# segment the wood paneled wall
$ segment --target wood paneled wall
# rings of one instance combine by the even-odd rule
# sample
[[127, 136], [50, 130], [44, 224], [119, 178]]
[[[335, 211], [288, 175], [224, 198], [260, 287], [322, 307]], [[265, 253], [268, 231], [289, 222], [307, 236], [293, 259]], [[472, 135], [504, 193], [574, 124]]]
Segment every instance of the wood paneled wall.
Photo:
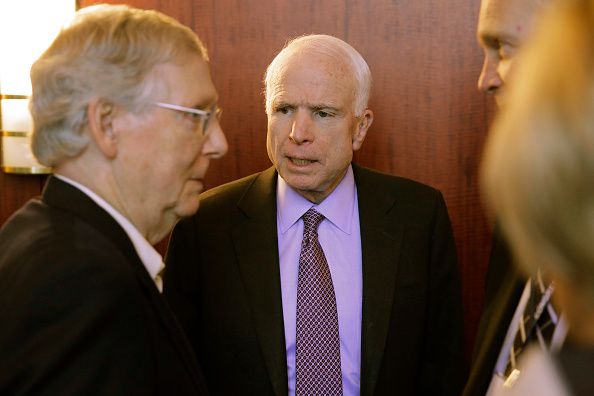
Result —
[[28, 176], [5, 174], [0, 171], [0, 225], [4, 224], [9, 217], [19, 208], [31, 198], [40, 195], [44, 178], [43, 176], [26, 175]]
[[[360, 164], [425, 182], [442, 190], [451, 215], [458, 249], [463, 290], [467, 354], [472, 346], [483, 296], [483, 282], [490, 246], [490, 232], [481, 207], [477, 179], [477, 171], [490, 117], [494, 109], [490, 100], [476, 90], [476, 82], [483, 57], [475, 42], [475, 27], [480, 0], [426, 0], [406, 1], [384, 0], [350, 0], [321, 2], [316, 0], [110, 0], [111, 3], [125, 3], [142, 8], [155, 8], [176, 18], [196, 31], [209, 49], [213, 79], [220, 95], [220, 104], [225, 110], [222, 126], [228, 137], [230, 148], [226, 158], [211, 163], [206, 187], [212, 187], [266, 168], [270, 165], [265, 149], [266, 119], [264, 112], [261, 79], [266, 66], [289, 39], [306, 33], [323, 33], [335, 35], [352, 44], [367, 59], [375, 81], [370, 106], [376, 118], [362, 149], [355, 156]], [[30, 196], [40, 192], [40, 178], [0, 175], [0, 219], [1, 223]], [[80, 7], [106, 1], [79, 0]]]

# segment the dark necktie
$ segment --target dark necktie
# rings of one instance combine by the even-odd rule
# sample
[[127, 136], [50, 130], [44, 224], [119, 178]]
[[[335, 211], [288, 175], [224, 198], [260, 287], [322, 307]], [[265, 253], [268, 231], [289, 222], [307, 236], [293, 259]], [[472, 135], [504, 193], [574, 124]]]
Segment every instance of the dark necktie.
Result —
[[317, 229], [324, 217], [312, 208], [303, 215], [304, 230], [299, 263], [297, 299], [296, 354], [296, 395], [300, 396], [311, 395], [342, 395], [342, 379], [340, 359], [340, 347], [338, 319], [335, 294], [327, 261], [318, 239]]
[[504, 373], [506, 378], [513, 384], [519, 374], [517, 367], [517, 362], [518, 358], [528, 345], [535, 342], [545, 351], [549, 351], [555, 328], [558, 322], [558, 316], [550, 302], [553, 289], [552, 283], [545, 287], [540, 273], [530, 279], [530, 296], [525, 308], [510, 352], [508, 364]]

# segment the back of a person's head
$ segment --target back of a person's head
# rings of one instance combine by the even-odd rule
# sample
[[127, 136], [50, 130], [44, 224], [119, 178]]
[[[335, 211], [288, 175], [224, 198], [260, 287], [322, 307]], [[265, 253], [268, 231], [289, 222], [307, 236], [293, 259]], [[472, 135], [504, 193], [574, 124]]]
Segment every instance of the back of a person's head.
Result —
[[566, 0], [557, 4], [539, 24], [533, 42], [528, 42], [512, 81], [509, 95], [489, 139], [482, 171], [484, 192], [488, 201], [501, 222], [526, 270], [532, 272], [538, 264], [551, 272], [562, 276], [585, 290], [591, 290], [594, 299], [594, 2], [590, 0]]
[[52, 166], [64, 159], [78, 155], [88, 143], [84, 130], [86, 123], [86, 108], [90, 100], [99, 98], [134, 111], [141, 111], [157, 88], [147, 77], [156, 65], [169, 62], [183, 62], [185, 56], [196, 55], [207, 60], [206, 50], [196, 35], [189, 29], [170, 17], [152, 10], [141, 10], [122, 5], [98, 5], [79, 10], [70, 24], [64, 27], [52, 44], [33, 65], [31, 70], [32, 96], [30, 105], [34, 126], [32, 145], [33, 152], [41, 163]]

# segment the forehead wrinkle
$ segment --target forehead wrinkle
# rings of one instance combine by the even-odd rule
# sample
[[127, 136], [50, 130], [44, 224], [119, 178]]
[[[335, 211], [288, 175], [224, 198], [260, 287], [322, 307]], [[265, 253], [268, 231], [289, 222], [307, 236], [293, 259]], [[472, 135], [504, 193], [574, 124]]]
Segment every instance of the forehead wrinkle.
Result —
[[[179, 62], [168, 62], [155, 65], [148, 75], [148, 82], [150, 83], [151, 95], [152, 99], [157, 99], [174, 104], [192, 108], [203, 109], [211, 106], [218, 101], [218, 94], [216, 89], [212, 84], [208, 64], [201, 58], [193, 56], [188, 56], [185, 63]], [[182, 75], [187, 73], [191, 70], [192, 75], [197, 77], [188, 81], [180, 80]]]
[[344, 106], [338, 101], [333, 100], [329, 98], [313, 99], [307, 97], [289, 98], [282, 93], [278, 93], [275, 90], [271, 98], [271, 103], [272, 107], [285, 106], [306, 108], [313, 111], [316, 110], [325, 109], [342, 110]]
[[330, 100], [318, 102], [311, 102], [306, 99], [293, 100], [289, 100], [281, 94], [272, 96], [272, 103], [271, 101], [273, 107], [280, 106], [303, 107], [313, 111], [314, 110], [327, 109], [340, 110], [341, 106], [337, 103]]
[[[339, 110], [346, 106], [354, 104], [356, 85], [355, 77], [351, 71], [350, 63], [343, 57], [330, 55], [309, 49], [301, 48], [285, 56], [276, 67], [275, 72], [271, 77], [270, 92], [270, 104], [277, 107], [280, 102], [288, 105], [306, 107], [310, 109], [331, 108]], [[336, 96], [336, 91], [346, 86], [349, 92], [343, 91], [339, 98], [329, 98], [325, 95]], [[316, 70], [320, 72], [312, 75], [307, 75], [307, 70]], [[339, 102], [346, 98], [348, 102], [343, 105]], [[311, 94], [324, 97], [311, 97]]]

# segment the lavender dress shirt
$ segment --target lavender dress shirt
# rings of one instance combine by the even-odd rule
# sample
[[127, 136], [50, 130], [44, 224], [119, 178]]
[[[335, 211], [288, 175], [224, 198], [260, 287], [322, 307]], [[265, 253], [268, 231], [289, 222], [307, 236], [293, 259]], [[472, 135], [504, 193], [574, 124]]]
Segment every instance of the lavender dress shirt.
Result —
[[341, 364], [344, 396], [360, 395], [361, 330], [362, 310], [362, 259], [357, 192], [352, 169], [350, 165], [344, 178], [331, 194], [317, 206], [294, 191], [279, 175], [277, 191], [277, 226], [285, 337], [286, 347], [289, 396], [295, 395], [295, 355], [297, 282], [300, 250], [303, 233], [303, 223], [301, 216], [312, 207], [325, 216], [318, 230], [319, 240], [329, 265], [336, 296], [339, 327]]

